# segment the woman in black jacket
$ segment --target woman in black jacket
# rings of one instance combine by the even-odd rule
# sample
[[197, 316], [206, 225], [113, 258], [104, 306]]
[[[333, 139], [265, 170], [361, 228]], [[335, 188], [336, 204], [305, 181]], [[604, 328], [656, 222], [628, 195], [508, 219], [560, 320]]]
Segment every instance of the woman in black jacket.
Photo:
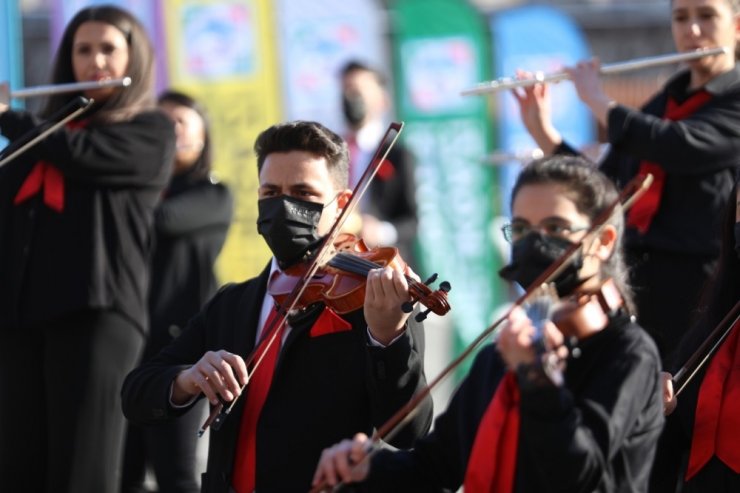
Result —
[[[117, 492], [124, 433], [119, 393], [124, 376], [133, 368], [144, 346], [147, 325], [146, 305], [152, 225], [155, 207], [169, 179], [175, 140], [172, 122], [154, 106], [152, 47], [142, 26], [130, 13], [114, 7], [103, 6], [81, 9], [66, 27], [54, 62], [53, 83], [92, 81], [130, 77], [133, 83], [125, 89], [96, 89], [83, 92], [95, 105], [79, 119], [50, 136], [0, 169], [0, 366], [0, 475], [3, 491]], [[13, 143], [40, 122], [29, 113], [0, 107], [0, 130]], [[47, 117], [79, 94], [67, 93], [51, 97], [44, 113]]]
[[[188, 95], [170, 90], [159, 97], [159, 107], [174, 121], [177, 141], [174, 175], [155, 214], [155, 247], [151, 275], [151, 289], [149, 298], [150, 336], [144, 355], [145, 360], [156, 353], [178, 335], [187, 322], [216, 291], [217, 282], [212, 268], [225, 241], [233, 211], [233, 198], [228, 188], [211, 177], [211, 142], [208, 122], [203, 107]], [[142, 491], [147, 462], [152, 466], [160, 491], [186, 493], [199, 491], [196, 458], [197, 429], [204, 418], [205, 401], [180, 419], [158, 427], [140, 427], [130, 423], [127, 439], [122, 488], [123, 493]]]
[[[739, 28], [740, 0], [671, 0], [671, 22], [674, 44], [679, 52], [723, 46], [730, 48], [726, 54], [707, 56], [691, 61], [639, 110], [616, 103], [604, 92], [598, 79], [598, 61], [584, 62], [566, 70], [571, 76], [579, 96], [607, 132], [610, 150], [599, 168], [622, 187], [637, 173], [651, 172], [656, 179], [650, 190], [629, 212], [625, 242], [627, 262], [630, 267], [639, 321], [657, 342], [664, 365], [668, 364], [677, 345], [688, 327], [702, 287], [712, 273], [720, 251], [720, 217], [730, 197], [734, 173], [740, 163], [740, 67], [736, 66]], [[552, 125], [549, 116], [548, 86], [538, 85], [513, 94], [520, 103], [523, 123], [545, 154], [575, 152]]]
[[[463, 485], [466, 493], [556, 492], [647, 492], [649, 471], [663, 421], [659, 382], [660, 364], [656, 346], [629, 314], [631, 303], [620, 248], [623, 221], [620, 207], [607, 223], [588, 236], [585, 231], [616, 200], [617, 192], [607, 178], [579, 158], [561, 156], [534, 162], [522, 170], [512, 194], [512, 222], [503, 228], [506, 238], [512, 242], [512, 263], [501, 273], [527, 287], [574, 242], [582, 242], [580, 253], [555, 279], [557, 290], [567, 304], [575, 300], [595, 315], [590, 324], [554, 325], [547, 320], [539, 332], [523, 310], [514, 310], [494, 343], [483, 348], [444, 413], [436, 420], [433, 432], [416, 442], [412, 451], [381, 451], [365, 462], [367, 437], [361, 434], [324, 451], [313, 482], [362, 481], [359, 491], [406, 492], [454, 491]], [[533, 348], [539, 339], [566, 358], [564, 370], [541, 363]], [[564, 338], [577, 338], [577, 351], [568, 352], [561, 344]], [[596, 308], [606, 299], [616, 300], [607, 309]], [[600, 299], [599, 292], [622, 294]]]

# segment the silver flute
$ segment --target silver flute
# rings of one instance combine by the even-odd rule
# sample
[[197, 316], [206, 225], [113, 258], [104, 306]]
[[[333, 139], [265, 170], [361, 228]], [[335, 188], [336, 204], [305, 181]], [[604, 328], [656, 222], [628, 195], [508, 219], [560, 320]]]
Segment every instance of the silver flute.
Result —
[[[628, 61], [603, 65], [600, 69], [600, 74], [604, 75], [624, 72], [688, 61], [704, 57], [730, 53], [730, 49], [726, 47], [717, 47], [680, 53], [654, 56], [636, 59]], [[507, 77], [480, 83], [473, 87], [462, 91], [461, 96], [477, 95], [522, 87], [526, 87], [542, 83], [554, 83], [569, 79], [569, 74], [561, 71], [550, 74], [545, 74], [538, 71], [533, 78], [521, 79]]]
[[126, 77], [119, 79], [115, 79], [57, 84], [44, 85], [21, 89], [13, 90], [9, 94], [11, 99], [19, 99], [38, 96], [44, 96], [69, 92], [77, 92], [112, 87], [127, 87], [131, 85], [132, 81], [130, 77]]

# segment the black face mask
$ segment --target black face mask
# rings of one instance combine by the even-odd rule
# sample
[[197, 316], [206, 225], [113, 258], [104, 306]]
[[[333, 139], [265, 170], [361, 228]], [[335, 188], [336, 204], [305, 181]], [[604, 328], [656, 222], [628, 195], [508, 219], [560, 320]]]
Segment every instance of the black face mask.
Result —
[[740, 257], [740, 222], [736, 222], [734, 225], [735, 250], [735, 251], [737, 255], [739, 259]]
[[283, 195], [259, 200], [257, 226], [259, 234], [263, 236], [282, 270], [301, 260], [307, 252], [320, 243], [321, 239], [318, 234], [317, 228], [323, 209], [323, 204], [296, 199], [288, 196]]
[[367, 114], [367, 108], [364, 100], [360, 94], [344, 94], [342, 97], [342, 107], [345, 118], [348, 124], [354, 127], [360, 124], [365, 118]]
[[[547, 236], [535, 231], [528, 234], [513, 244], [512, 249], [512, 258], [511, 263], [499, 271], [499, 275], [505, 279], [516, 282], [525, 289], [531, 285], [537, 278], [541, 274], [570, 247], [574, 244], [565, 239]], [[583, 265], [582, 251], [579, 251], [554, 281], [559, 296], [566, 296], [570, 294], [586, 280], [579, 279], [579, 272]]]

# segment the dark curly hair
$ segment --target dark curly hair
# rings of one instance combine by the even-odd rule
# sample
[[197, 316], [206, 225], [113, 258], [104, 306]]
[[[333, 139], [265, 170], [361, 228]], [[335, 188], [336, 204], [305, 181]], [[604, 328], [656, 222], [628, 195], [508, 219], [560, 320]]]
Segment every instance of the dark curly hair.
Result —
[[347, 143], [338, 135], [319, 123], [310, 121], [293, 121], [274, 125], [265, 130], [257, 137], [254, 147], [257, 158], [258, 171], [260, 171], [268, 154], [279, 152], [304, 151], [326, 159], [328, 170], [337, 189], [345, 189], [348, 185], [349, 155]]

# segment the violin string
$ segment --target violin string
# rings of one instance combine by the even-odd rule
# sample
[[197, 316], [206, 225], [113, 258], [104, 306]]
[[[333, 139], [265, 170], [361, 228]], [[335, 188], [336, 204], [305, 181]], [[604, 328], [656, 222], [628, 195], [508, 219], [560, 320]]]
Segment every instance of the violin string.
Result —
[[555, 305], [556, 295], [553, 291], [554, 289], [551, 284], [547, 285], [543, 284], [526, 303], [524, 307], [528, 317], [532, 322], [536, 330], [534, 341], [537, 345], [543, 345], [544, 329], [544, 324], [551, 319], [553, 309]]
[[[368, 260], [346, 253], [338, 253], [334, 258], [329, 261], [329, 265], [347, 271], [363, 276], [367, 276], [370, 270], [383, 268], [384, 266]], [[414, 289], [419, 296], [416, 297], [422, 297], [424, 294], [419, 282], [409, 276], [404, 274], [410, 288]]]

